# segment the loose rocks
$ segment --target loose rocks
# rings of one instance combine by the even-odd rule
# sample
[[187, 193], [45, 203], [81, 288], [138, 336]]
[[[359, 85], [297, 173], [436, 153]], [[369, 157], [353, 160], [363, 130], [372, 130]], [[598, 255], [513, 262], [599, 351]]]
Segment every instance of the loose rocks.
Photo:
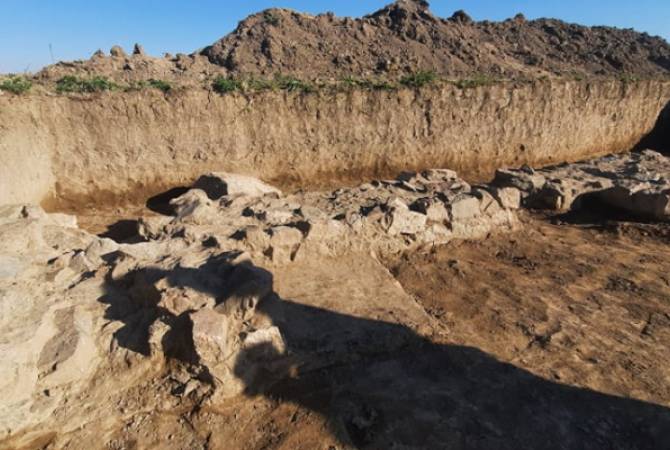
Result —
[[529, 168], [497, 171], [492, 191], [507, 207], [516, 203], [516, 195], [513, 191], [518, 190], [526, 207], [564, 211], [580, 209], [588, 201], [597, 202], [607, 207], [627, 212], [634, 215], [664, 221], [670, 219], [670, 159], [659, 153], [649, 150], [644, 151], [604, 157], [573, 164], [565, 164], [535, 171]]

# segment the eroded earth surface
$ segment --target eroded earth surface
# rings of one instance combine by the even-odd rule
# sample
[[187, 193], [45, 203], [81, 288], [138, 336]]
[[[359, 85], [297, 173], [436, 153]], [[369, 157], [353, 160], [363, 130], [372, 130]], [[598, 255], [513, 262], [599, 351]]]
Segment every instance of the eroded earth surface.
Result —
[[450, 170], [430, 170], [334, 191], [285, 194], [259, 180], [235, 174], [207, 174], [166, 204], [165, 214], [140, 218], [134, 235], [120, 243], [79, 229], [73, 216], [45, 213], [39, 207], [20, 205], [0, 209], [0, 265], [1, 447], [6, 448], [185, 448], [238, 449], [609, 448], [670, 448], [670, 353], [670, 302], [668, 201], [670, 180], [667, 157], [648, 151], [544, 170], [502, 170], [491, 185], [470, 185]]

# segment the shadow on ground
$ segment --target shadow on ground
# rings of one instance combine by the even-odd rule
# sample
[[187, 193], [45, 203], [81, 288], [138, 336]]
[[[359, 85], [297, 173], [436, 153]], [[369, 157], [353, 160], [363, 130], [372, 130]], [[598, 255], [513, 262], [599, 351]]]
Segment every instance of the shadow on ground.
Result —
[[651, 149], [662, 153], [666, 155], [670, 155], [670, 103], [668, 103], [663, 110], [662, 110], [652, 131], [646, 136], [636, 145], [634, 150], [638, 150]]
[[126, 243], [131, 244], [141, 242], [144, 240], [139, 234], [139, 221], [134, 219], [123, 219], [108, 225], [106, 230], [102, 233], [99, 234], [99, 237], [111, 239], [118, 243]]
[[184, 194], [191, 189], [188, 187], [177, 187], [156, 195], [148, 199], [145, 205], [148, 209], [159, 214], [169, 216], [174, 215], [175, 211], [173, 206], [170, 205], [170, 201]]
[[[281, 402], [292, 402], [320, 415], [326, 420], [329, 430], [341, 443], [369, 449], [413, 448], [440, 449], [653, 449], [670, 448], [670, 409], [663, 406], [600, 393], [547, 380], [468, 346], [436, 344], [400, 324], [361, 318], [304, 305], [270, 294], [261, 301], [256, 312], [266, 314], [281, 331], [294, 364], [294, 370], [284, 372], [281, 365], [271, 364], [264, 370], [249, 372], [248, 367], [263, 355], [270, 360], [286, 358], [267, 343], [245, 349], [236, 360], [235, 372], [245, 383], [248, 396], [263, 395]], [[156, 307], [157, 297], [150, 287], [152, 281], [166, 276], [172, 283], [214, 295], [220, 304], [227, 301], [227, 293], [237, 288], [226, 280], [235, 268], [231, 263], [235, 255], [226, 254], [210, 259], [199, 268], [164, 271], [153, 269], [136, 272], [120, 281], [109, 280], [109, 292], [101, 301], [108, 304], [107, 317], [126, 322], [115, 338], [121, 346], [146, 354], [148, 350], [148, 330], [154, 320], [167, 314]], [[188, 315], [171, 319], [183, 323], [172, 332], [189, 334]], [[192, 362], [193, 358], [175, 352], [173, 356]], [[181, 342], [189, 341], [185, 337], [172, 335], [170, 339]], [[256, 267], [266, 278], [273, 275]]]

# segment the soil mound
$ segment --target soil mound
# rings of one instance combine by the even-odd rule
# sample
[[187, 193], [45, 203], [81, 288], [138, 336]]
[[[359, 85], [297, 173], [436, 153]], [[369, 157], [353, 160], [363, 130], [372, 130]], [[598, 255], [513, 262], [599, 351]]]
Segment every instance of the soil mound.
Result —
[[65, 75], [100, 75], [127, 82], [132, 82], [154, 78], [196, 84], [217, 75], [238, 76], [272, 76], [279, 74], [314, 80], [340, 79], [344, 77], [372, 77], [389, 80], [422, 70], [430, 70], [447, 77], [468, 77], [479, 75], [512, 79], [563, 76], [580, 77], [664, 77], [670, 74], [670, 44], [661, 38], [627, 29], [581, 26], [552, 19], [526, 20], [522, 14], [501, 22], [475, 22], [465, 11], [457, 11], [448, 20], [431, 14], [427, 1], [399, 0], [372, 14], [359, 18], [339, 18], [330, 13], [315, 16], [284, 9], [269, 9], [250, 16], [241, 22], [233, 32], [208, 47], [190, 54], [169, 55], [159, 58], [148, 56], [139, 46], [129, 55], [116, 45], [107, 56], [99, 50], [87, 61], [63, 62], [46, 68], [38, 75], [45, 80], [57, 79]]
[[202, 52], [212, 63], [226, 67], [230, 72], [250, 74], [284, 73], [309, 78], [413, 72], [419, 70], [434, 70], [440, 74], [456, 76], [477, 73], [505, 76], [579, 74], [603, 76], [626, 73], [648, 76], [667, 75], [670, 71], [670, 45], [662, 39], [633, 31], [606, 27], [587, 27], [550, 19], [528, 21], [521, 15], [502, 22], [474, 22], [464, 11], [457, 11], [449, 20], [433, 16], [426, 1], [400, 0], [372, 14], [359, 19], [339, 18], [331, 14], [313, 16], [282, 9], [270, 9], [251, 16], [240, 23], [236, 30]]

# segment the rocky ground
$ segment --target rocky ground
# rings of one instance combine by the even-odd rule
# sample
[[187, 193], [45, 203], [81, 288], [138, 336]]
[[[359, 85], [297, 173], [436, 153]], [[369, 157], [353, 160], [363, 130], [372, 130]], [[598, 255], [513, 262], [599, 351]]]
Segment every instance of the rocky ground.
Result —
[[331, 14], [313, 16], [283, 9], [271, 9], [248, 17], [231, 33], [209, 46], [190, 55], [166, 55], [162, 58], [147, 56], [139, 45], [130, 55], [118, 47], [113, 48], [109, 56], [99, 51], [90, 60], [59, 63], [43, 70], [37, 77], [43, 80], [55, 80], [65, 75], [104, 76], [123, 82], [157, 79], [175, 81], [185, 84], [200, 83], [217, 75], [271, 78], [278, 73], [309, 80], [339, 80], [347, 77], [397, 81], [402, 75], [429, 70], [450, 78], [517, 79], [534, 79], [542, 77], [563, 77], [656, 78], [670, 76], [670, 45], [662, 39], [633, 31], [604, 27], [587, 27], [550, 19], [526, 20], [521, 14], [502, 22], [475, 22], [462, 10], [447, 19], [434, 16], [424, 0], [401, 0], [362, 18], [338, 18]]
[[[0, 411], [3, 448], [376, 448], [666, 448], [670, 443], [666, 430], [670, 425], [670, 375], [667, 368], [670, 283], [666, 274], [670, 185], [667, 157], [648, 151], [557, 168], [502, 170], [492, 185], [470, 185], [450, 170], [432, 170], [332, 191], [286, 194], [256, 179], [222, 172], [202, 176], [191, 189], [174, 192], [152, 207], [165, 213], [139, 219], [135, 234], [118, 243], [79, 229], [74, 218], [28, 206], [3, 207], [0, 213], [0, 281], [2, 378]], [[595, 192], [588, 202], [567, 201]], [[626, 195], [605, 195], [609, 189], [625, 190]], [[540, 212], [519, 208], [550, 208]]]

